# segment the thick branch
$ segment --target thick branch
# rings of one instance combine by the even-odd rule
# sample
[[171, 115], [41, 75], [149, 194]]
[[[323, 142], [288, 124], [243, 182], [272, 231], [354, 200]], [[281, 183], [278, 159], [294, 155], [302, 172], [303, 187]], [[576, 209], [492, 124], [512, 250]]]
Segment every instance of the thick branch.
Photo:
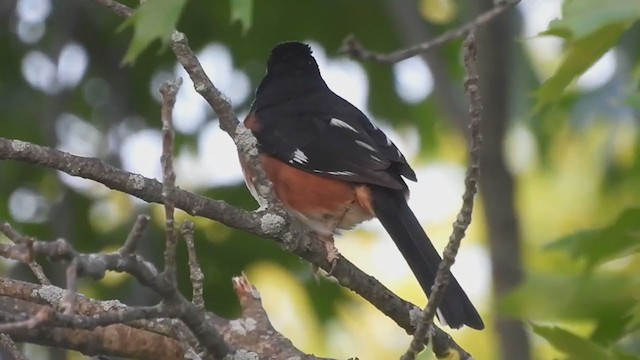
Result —
[[[146, 178], [138, 174], [130, 173], [110, 165], [98, 159], [76, 156], [54, 149], [16, 140], [5, 139], [0, 137], [0, 159], [7, 160], [15, 160], [43, 166], [61, 171], [73, 176], [94, 180], [112, 189], [135, 196], [147, 202], [162, 204], [163, 200], [161, 183], [154, 179]], [[176, 188], [173, 199], [176, 206], [192, 215], [205, 217], [222, 223], [228, 226], [264, 235], [265, 231], [261, 230], [259, 215], [230, 206], [223, 201], [213, 200]]]
[[[93, 330], [67, 328], [47, 325], [31, 329], [19, 328], [9, 333], [15, 341], [67, 348], [83, 352], [89, 355], [105, 354], [153, 360], [182, 358], [182, 351], [180, 345], [175, 339], [143, 329], [137, 328], [132, 325], [116, 324]], [[34, 314], [44, 305], [49, 306], [54, 309], [61, 309], [64, 290], [50, 285], [43, 286], [20, 281], [0, 278], [0, 312], [19, 314]], [[125, 307], [121, 304], [113, 301], [102, 302], [93, 300], [78, 296], [78, 316], [92, 317], [97, 314], [102, 314], [117, 307]]]
[[[49, 325], [28, 330], [20, 329], [10, 333], [11, 337], [18, 341], [77, 350], [89, 355], [105, 354], [132, 358], [156, 360], [173, 360], [183, 358], [183, 352], [177, 334], [159, 334], [147, 327], [148, 322], [136, 321], [125, 324], [119, 324], [88, 330]], [[226, 335], [225, 339], [231, 346], [244, 349], [244, 353], [253, 352], [260, 355], [260, 359], [289, 359], [294, 358], [314, 360], [329, 360], [307, 355], [299, 351], [281, 334], [276, 331], [270, 323], [261, 303], [259, 293], [243, 278], [236, 278], [233, 283], [244, 313], [239, 319], [228, 320], [207, 312], [207, 323]], [[60, 308], [63, 289], [52, 286], [43, 286], [15, 280], [0, 278], [0, 314], [15, 313], [34, 313], [45, 305], [55, 309]], [[78, 314], [73, 317], [86, 317], [103, 316], [104, 313], [125, 310], [126, 306], [116, 301], [98, 301], [78, 296]]]

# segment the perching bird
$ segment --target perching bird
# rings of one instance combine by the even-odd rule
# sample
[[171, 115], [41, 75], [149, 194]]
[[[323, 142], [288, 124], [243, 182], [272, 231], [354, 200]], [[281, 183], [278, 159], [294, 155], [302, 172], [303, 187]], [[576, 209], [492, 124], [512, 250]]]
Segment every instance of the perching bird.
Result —
[[[350, 229], [361, 222], [377, 217], [396, 244], [425, 292], [429, 296], [441, 258], [408, 205], [408, 188], [402, 177], [416, 182], [416, 175], [394, 143], [357, 108], [330, 90], [322, 78], [317, 64], [308, 45], [297, 42], [286, 42], [278, 45], [273, 49], [267, 63], [267, 72], [256, 91], [255, 99], [244, 123], [257, 139], [262, 167], [273, 184], [276, 195], [293, 215], [311, 227], [325, 243], [329, 251], [330, 261], [335, 261], [337, 254], [332, 242], [333, 234], [340, 229]], [[481, 330], [484, 325], [478, 313], [455, 278], [452, 276], [438, 313], [440, 321], [454, 329], [464, 325]], [[251, 172], [243, 165], [247, 186], [256, 197]]]

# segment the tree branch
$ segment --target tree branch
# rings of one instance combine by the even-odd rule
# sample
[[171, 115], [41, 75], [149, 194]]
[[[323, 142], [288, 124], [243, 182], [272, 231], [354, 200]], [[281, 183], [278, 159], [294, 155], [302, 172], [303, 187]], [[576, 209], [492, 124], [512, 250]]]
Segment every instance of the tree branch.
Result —
[[434, 48], [466, 35], [470, 32], [479, 27], [490, 22], [496, 17], [520, 2], [520, 0], [501, 0], [493, 8], [479, 15], [474, 19], [455, 29], [453, 29], [433, 39], [413, 46], [386, 54], [381, 54], [372, 52], [366, 49], [352, 36], [347, 37], [343, 42], [340, 52], [345, 53], [354, 58], [363, 61], [368, 61], [381, 64], [392, 64], [412, 57], [417, 55], [426, 53]]
[[[88, 355], [97, 355], [102, 354], [147, 360], [173, 360], [183, 358], [185, 353], [182, 348], [178, 334], [170, 332], [159, 333], [156, 328], [149, 325], [164, 320], [159, 319], [153, 322], [135, 321], [95, 328], [90, 330], [48, 325], [29, 330], [23, 329], [11, 331], [11, 337], [17, 341], [52, 346], [57, 346], [80, 351]], [[233, 347], [242, 349], [236, 355], [239, 360], [243, 354], [248, 357], [250, 352], [258, 353], [261, 359], [287, 359], [296, 358], [314, 360], [331, 360], [307, 355], [292, 346], [289, 340], [275, 330], [269, 321], [260, 300], [260, 296], [256, 289], [249, 284], [246, 278], [234, 278], [234, 288], [242, 306], [242, 316], [233, 320], [228, 320], [209, 312], [205, 315], [209, 324], [225, 335], [225, 340]], [[0, 314], [15, 313], [31, 314], [46, 306], [56, 309], [61, 308], [61, 295], [65, 290], [54, 286], [43, 286], [15, 280], [0, 278]], [[78, 313], [74, 317], [92, 318], [97, 316], [102, 317], [105, 312], [120, 312], [128, 307], [116, 301], [99, 301], [78, 296]]]
[[204, 311], [205, 307], [203, 286], [204, 275], [200, 267], [195, 249], [194, 236], [194, 223], [190, 221], [184, 221], [182, 228], [182, 234], [187, 246], [190, 278], [192, 285], [192, 302], [199, 310]]
[[121, 255], [129, 255], [135, 252], [137, 248], [137, 244], [141, 237], [150, 219], [150, 217], [146, 215], [139, 215], [136, 220], [128, 236], [123, 245], [118, 251]]

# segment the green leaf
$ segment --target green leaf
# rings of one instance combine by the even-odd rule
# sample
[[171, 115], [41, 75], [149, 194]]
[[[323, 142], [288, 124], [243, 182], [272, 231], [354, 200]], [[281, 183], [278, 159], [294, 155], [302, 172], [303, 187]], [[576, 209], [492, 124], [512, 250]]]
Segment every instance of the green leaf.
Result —
[[554, 74], [542, 84], [535, 94], [537, 99], [536, 110], [540, 110], [545, 106], [553, 103], [557, 101], [571, 82], [587, 70], [602, 56], [612, 47], [616, 44], [621, 36], [630, 26], [630, 22], [625, 22], [611, 25], [601, 28], [587, 36], [579, 39], [570, 45], [561, 64]]
[[230, 6], [231, 12], [230, 18], [232, 23], [238, 21], [240, 22], [242, 29], [243, 35], [247, 33], [251, 26], [252, 19], [253, 5], [253, 0], [230, 0], [231, 2]]
[[582, 74], [613, 46], [617, 43], [621, 35], [636, 21], [640, 18], [640, 0], [565, 0], [562, 9], [562, 17], [551, 22], [548, 30], [540, 35], [555, 35], [570, 40], [570, 45], [560, 66], [552, 76], [543, 83], [536, 93], [538, 111], [544, 106], [555, 103], [572, 81]]
[[579, 336], [565, 329], [555, 326], [544, 326], [532, 324], [533, 329], [535, 333], [544, 338], [554, 347], [560, 351], [568, 355], [567, 360], [580, 360], [587, 359], [610, 360], [637, 360], [637, 357], [623, 353], [614, 347], [610, 348], [606, 348], [599, 344], [588, 339]]
[[126, 20], [121, 29], [128, 26], [134, 26], [134, 31], [133, 38], [123, 60], [124, 63], [133, 63], [138, 56], [154, 41], [158, 39], [162, 41], [165, 46], [168, 41], [170, 36], [175, 29], [186, 0], [146, 0], [136, 11], [130, 18]]
[[562, 18], [555, 20], [551, 22], [548, 30], [543, 33], [549, 35], [557, 35], [566, 38], [580, 39], [585, 37], [604, 27], [614, 24], [626, 23], [635, 21], [640, 18], [640, 0], [565, 0], [563, 4], [562, 13]]
[[630, 317], [631, 317], [629, 322], [627, 325], [627, 329], [630, 331], [634, 331], [640, 328], [640, 303], [637, 303], [632, 309], [629, 313]]
[[570, 332], [559, 327], [543, 326], [536, 325], [532, 325], [534, 332], [544, 338], [554, 347], [560, 351], [570, 356], [570, 359], [599, 359], [604, 360], [613, 358], [608, 351], [597, 344], [586, 339], [578, 336]]
[[640, 109], [640, 91], [629, 94], [625, 100], [623, 105], [627, 105], [636, 109]]
[[610, 275], [595, 274], [590, 276], [578, 275], [561, 275], [533, 273], [527, 275], [524, 283], [512, 293], [500, 299], [499, 306], [501, 313], [519, 318], [541, 320], [574, 320], [578, 319], [599, 321], [603, 320], [618, 319], [622, 322], [626, 322], [625, 317], [637, 301], [637, 297], [640, 293], [640, 277], [632, 275]]
[[591, 268], [603, 262], [636, 252], [640, 249], [640, 208], [633, 208], [625, 211], [618, 217], [614, 223], [601, 229], [583, 231], [560, 239], [548, 245], [547, 249], [567, 251], [574, 256], [586, 259], [587, 263], [587, 267]]

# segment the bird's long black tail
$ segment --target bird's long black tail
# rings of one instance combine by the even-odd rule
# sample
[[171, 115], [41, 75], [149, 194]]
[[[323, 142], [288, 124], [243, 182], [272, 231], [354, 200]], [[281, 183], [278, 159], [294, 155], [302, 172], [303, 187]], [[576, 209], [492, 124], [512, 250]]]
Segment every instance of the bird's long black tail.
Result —
[[[441, 258], [408, 205], [402, 191], [372, 185], [373, 210], [380, 221], [395, 242], [427, 296], [430, 296], [431, 288], [434, 283], [437, 271]], [[466, 325], [475, 329], [484, 329], [484, 324], [478, 313], [455, 278], [451, 276], [442, 302], [439, 307], [439, 319], [454, 329]]]

